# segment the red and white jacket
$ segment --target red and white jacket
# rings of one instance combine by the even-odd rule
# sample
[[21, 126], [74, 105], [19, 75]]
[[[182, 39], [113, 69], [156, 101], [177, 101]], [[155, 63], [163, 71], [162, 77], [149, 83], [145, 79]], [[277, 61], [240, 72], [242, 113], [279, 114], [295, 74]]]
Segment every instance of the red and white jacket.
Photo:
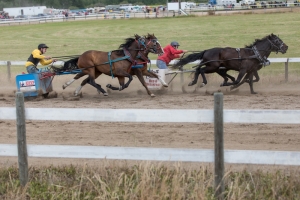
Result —
[[173, 47], [170, 44], [165, 47], [164, 47], [163, 51], [164, 49], [164, 54], [158, 57], [158, 60], [162, 60], [163, 61], [168, 65], [172, 59], [179, 58], [181, 53], [183, 53], [183, 50], [178, 50]]

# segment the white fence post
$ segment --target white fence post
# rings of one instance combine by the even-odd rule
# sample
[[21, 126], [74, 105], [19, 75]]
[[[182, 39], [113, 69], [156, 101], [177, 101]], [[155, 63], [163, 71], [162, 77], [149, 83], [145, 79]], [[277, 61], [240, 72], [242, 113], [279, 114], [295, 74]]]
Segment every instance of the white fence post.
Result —
[[287, 61], [285, 63], [285, 82], [288, 82], [288, 66], [289, 58], [287, 58]]
[[7, 61], [7, 67], [8, 79], [9, 83], [11, 80], [11, 62], [9, 61]]
[[22, 92], [17, 92], [16, 95], [16, 114], [17, 134], [18, 155], [19, 175], [19, 177], [21, 185], [24, 186], [27, 184], [28, 180], [28, 160], [26, 136], [25, 112], [24, 103], [24, 96]]
[[224, 198], [224, 194], [223, 196], [224, 190], [224, 183], [223, 179], [224, 175], [224, 151], [223, 130], [223, 94], [221, 93], [214, 93], [214, 132], [215, 148], [214, 146], [215, 152], [214, 151], [215, 160], [214, 158], [215, 164], [215, 171], [214, 169], [215, 175], [214, 185], [215, 189], [215, 197], [219, 200], [223, 200]]

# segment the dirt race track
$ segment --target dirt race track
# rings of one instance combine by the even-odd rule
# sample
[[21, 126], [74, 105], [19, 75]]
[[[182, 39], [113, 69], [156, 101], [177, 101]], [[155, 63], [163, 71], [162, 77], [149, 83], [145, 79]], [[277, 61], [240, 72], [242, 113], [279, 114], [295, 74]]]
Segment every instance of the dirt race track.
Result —
[[[71, 98], [72, 93], [83, 79], [75, 82], [65, 90], [60, 89], [65, 81], [72, 79], [71, 74], [55, 78], [53, 82], [53, 88], [59, 97], [45, 99], [39, 98], [24, 102], [27, 108], [32, 107], [79, 108], [104, 108], [119, 109], [124, 108], [147, 109], [213, 109], [213, 92], [220, 90], [224, 93], [224, 109], [281, 109], [285, 110], [300, 109], [300, 83], [298, 79], [284, 84], [283, 76], [270, 78], [261, 77], [261, 82], [255, 83], [254, 90], [259, 93], [255, 95], [250, 94], [248, 85], [243, 85], [238, 91], [230, 92], [225, 88], [218, 87], [222, 79], [213, 77], [208, 79], [209, 84], [203, 88], [199, 88], [194, 92], [192, 87], [187, 88], [188, 93], [182, 93], [178, 78], [174, 79], [172, 86], [168, 90], [160, 91], [154, 91], [156, 97], [152, 98], [147, 95], [136, 77], [128, 89], [121, 91], [112, 91], [107, 98], [97, 93], [95, 89], [88, 85], [82, 89], [83, 98]], [[212, 124], [179, 123], [108, 123], [53, 121], [28, 121], [26, 124], [28, 144], [107, 146], [146, 147], [193, 148], [214, 149], [214, 130]], [[224, 124], [225, 149], [264, 150], [300, 151], [300, 125], [286, 124]], [[8, 83], [1, 77], [0, 107], [15, 107], [15, 82]], [[0, 144], [16, 144], [16, 126], [14, 121], [0, 121]], [[31, 159], [29, 163], [38, 165], [58, 163], [78, 163], [83, 161], [63, 159]], [[108, 83], [117, 84], [117, 80], [104, 76], [96, 81], [103, 86]], [[1, 159], [0, 163], [9, 165], [17, 163], [17, 158], [6, 157]]]

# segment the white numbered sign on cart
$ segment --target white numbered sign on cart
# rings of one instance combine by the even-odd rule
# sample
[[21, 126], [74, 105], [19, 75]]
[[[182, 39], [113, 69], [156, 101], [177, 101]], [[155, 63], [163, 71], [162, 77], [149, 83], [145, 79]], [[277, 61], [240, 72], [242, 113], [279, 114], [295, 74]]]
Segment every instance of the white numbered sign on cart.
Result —
[[[153, 78], [146, 76], [145, 79], [145, 81], [150, 91], [151, 90], [160, 90], [163, 86], [159, 80], [155, 78]], [[156, 70], [151, 70], [155, 73], [162, 79], [166, 82], [168, 83], [169, 75], [164, 75], [170, 70], [168, 69], [154, 69]]]

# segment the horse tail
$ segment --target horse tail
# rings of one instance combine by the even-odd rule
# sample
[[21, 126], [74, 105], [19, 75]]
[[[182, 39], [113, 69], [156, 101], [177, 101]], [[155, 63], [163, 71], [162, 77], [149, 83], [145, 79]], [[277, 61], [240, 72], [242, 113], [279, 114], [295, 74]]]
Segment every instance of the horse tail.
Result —
[[201, 60], [202, 59], [204, 54], [207, 51], [205, 50], [203, 51], [198, 53], [194, 53], [189, 55], [184, 58], [179, 60], [179, 61], [171, 67], [174, 69], [178, 69], [180, 67], [185, 65], [189, 63], [197, 60]]
[[62, 66], [62, 71], [77, 69], [78, 69], [78, 65], [77, 64], [79, 57], [75, 57], [75, 58], [69, 60], [65, 62], [63, 68]]

